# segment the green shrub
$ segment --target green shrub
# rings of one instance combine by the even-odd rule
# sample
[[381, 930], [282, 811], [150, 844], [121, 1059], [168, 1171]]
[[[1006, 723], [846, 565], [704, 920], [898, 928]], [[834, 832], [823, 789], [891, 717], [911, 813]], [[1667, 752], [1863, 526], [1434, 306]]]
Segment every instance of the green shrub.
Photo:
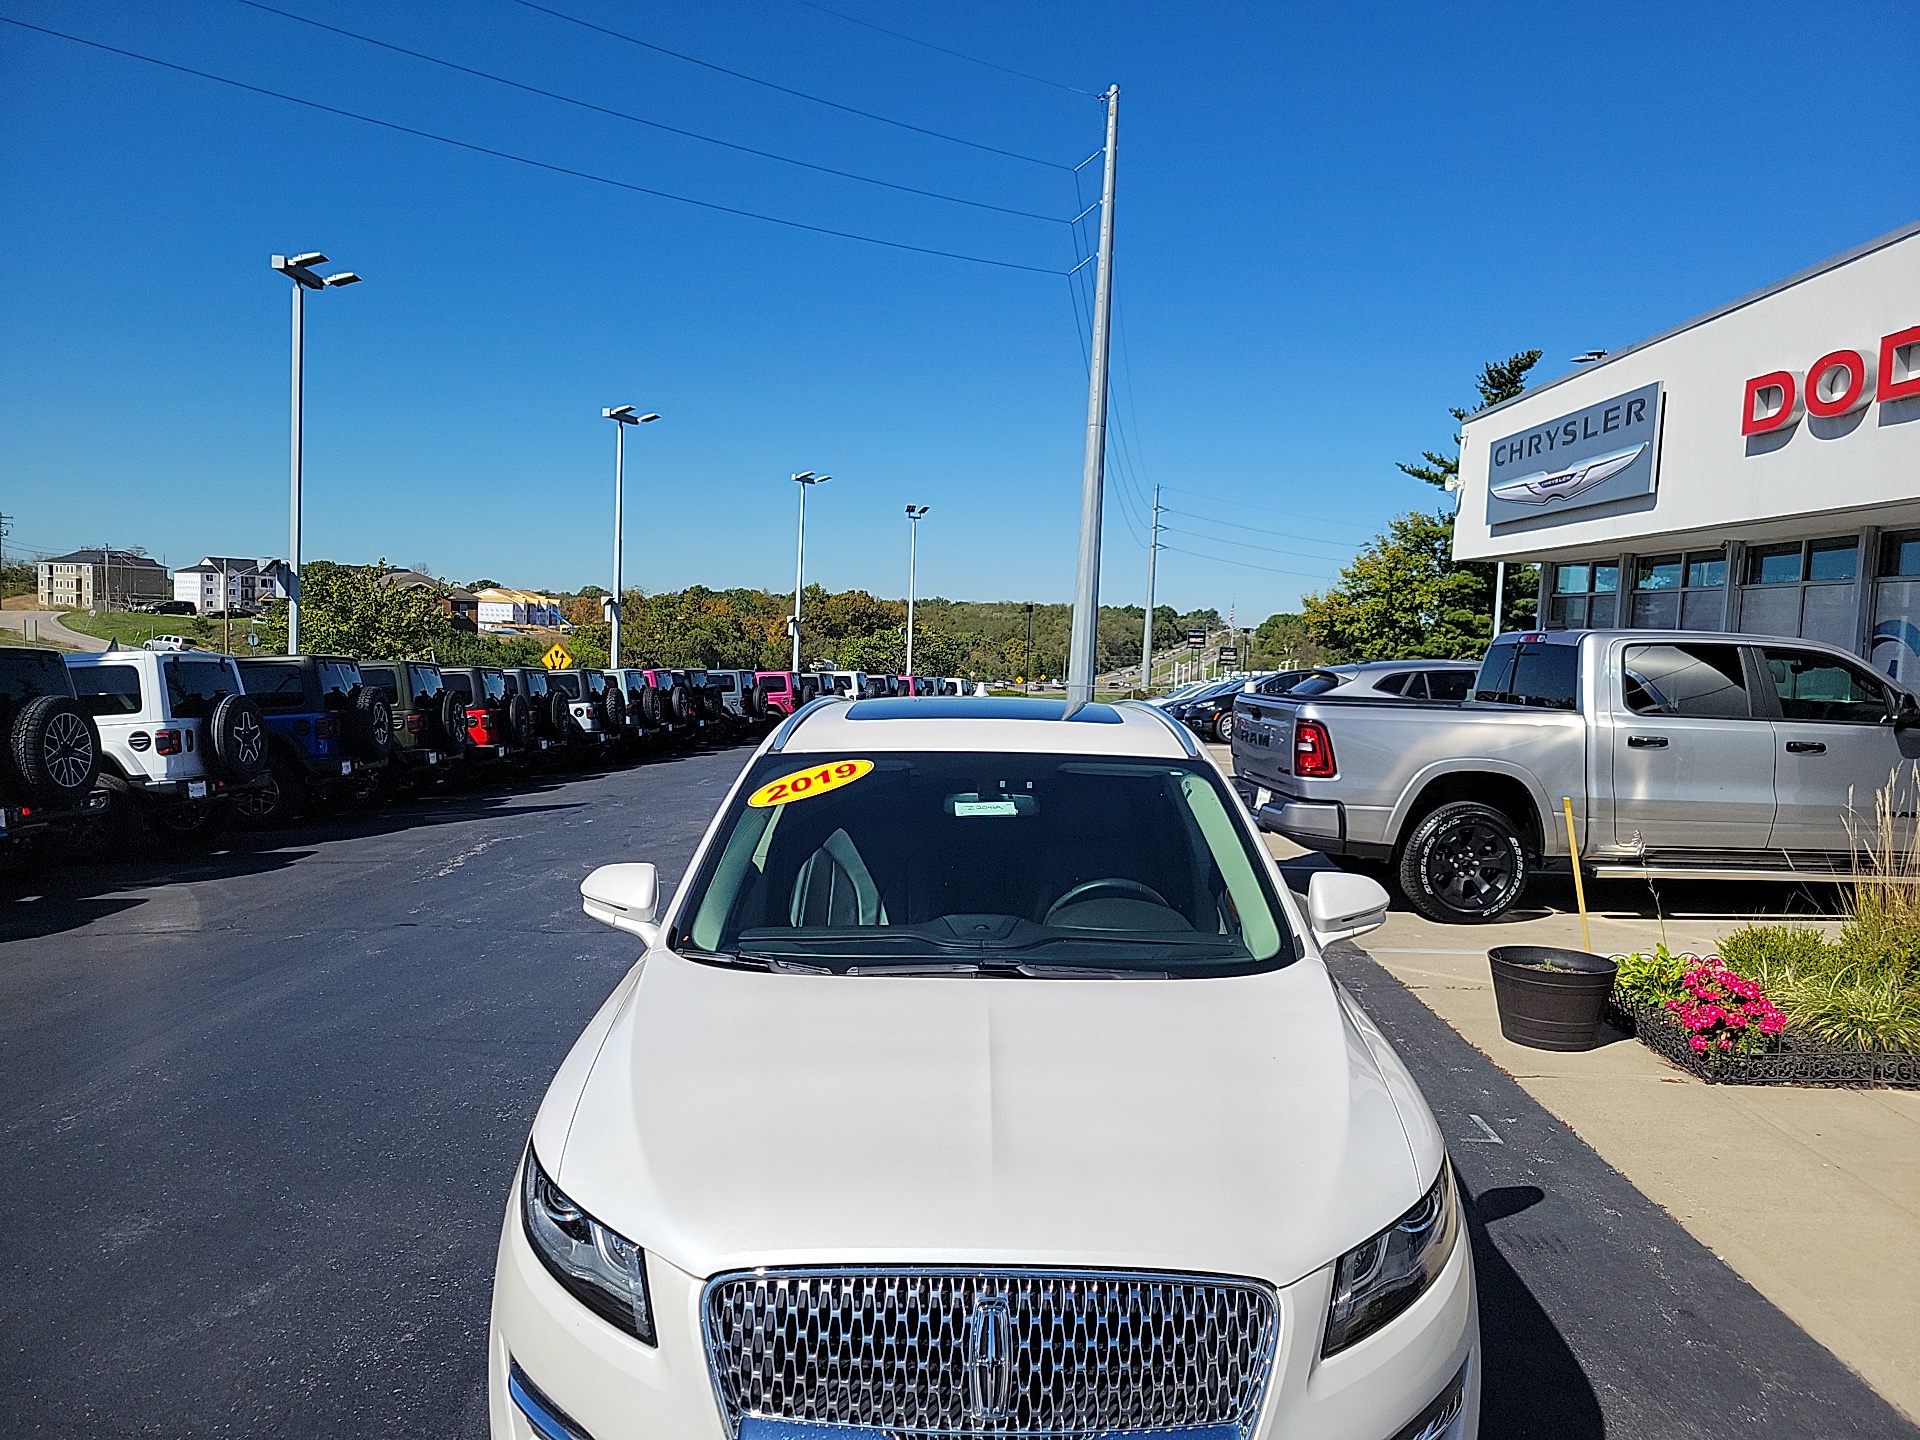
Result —
[[1615, 1000], [1622, 1008], [1631, 1009], [1636, 1005], [1658, 1007], [1683, 996], [1683, 980], [1696, 957], [1675, 956], [1661, 943], [1651, 955], [1633, 953], [1616, 957], [1617, 969], [1614, 993]]
[[1749, 925], [1724, 937], [1720, 944], [1720, 957], [1741, 976], [1759, 981], [1768, 988], [1791, 977], [1830, 973], [1845, 964], [1839, 949], [1817, 928], [1806, 926]]
[[1865, 977], [1850, 970], [1798, 980], [1783, 987], [1776, 998], [1788, 1018], [1790, 1028], [1831, 1044], [1852, 1048], [1913, 1052], [1920, 1051], [1920, 993], [1894, 980]]

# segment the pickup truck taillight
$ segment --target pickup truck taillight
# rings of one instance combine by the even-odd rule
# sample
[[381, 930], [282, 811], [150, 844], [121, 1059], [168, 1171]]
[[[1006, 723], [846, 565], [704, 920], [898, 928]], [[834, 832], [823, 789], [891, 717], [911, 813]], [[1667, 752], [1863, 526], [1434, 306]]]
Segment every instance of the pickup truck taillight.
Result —
[[182, 753], [182, 734], [179, 730], [169, 729], [160, 729], [155, 732], [155, 750], [158, 755], [176, 755]]
[[1296, 722], [1294, 739], [1294, 771], [1297, 776], [1315, 778], [1330, 778], [1336, 774], [1335, 760], [1329, 735], [1324, 724], [1316, 720], [1306, 719]]

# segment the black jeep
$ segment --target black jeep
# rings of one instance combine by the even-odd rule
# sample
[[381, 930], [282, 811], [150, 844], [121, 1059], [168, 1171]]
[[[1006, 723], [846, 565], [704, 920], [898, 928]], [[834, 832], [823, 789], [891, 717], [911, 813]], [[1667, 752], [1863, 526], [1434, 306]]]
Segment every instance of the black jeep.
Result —
[[78, 703], [62, 654], [47, 648], [0, 646], [0, 839], [12, 842], [52, 833], [57, 836], [86, 823], [93, 809], [105, 807], [106, 796], [94, 797], [102, 750], [97, 727]]

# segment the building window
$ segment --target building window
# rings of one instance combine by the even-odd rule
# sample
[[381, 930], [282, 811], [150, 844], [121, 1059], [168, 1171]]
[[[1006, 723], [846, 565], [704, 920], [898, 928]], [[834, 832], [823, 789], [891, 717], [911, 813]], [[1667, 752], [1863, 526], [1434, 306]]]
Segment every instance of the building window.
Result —
[[1741, 632], [1813, 639], [1851, 649], [1855, 642], [1856, 585], [1859, 547], [1856, 536], [1753, 546], [1747, 552], [1739, 625]]
[[1572, 562], [1553, 566], [1553, 590], [1546, 620], [1546, 629], [1612, 628], [1616, 623], [1620, 568], [1615, 562]]
[[1724, 593], [1726, 562], [1723, 550], [1643, 557], [1636, 561], [1630, 625], [1636, 628], [1718, 630], [1724, 623]]
[[1890, 533], [1882, 538], [1875, 587], [1875, 608], [1870, 655], [1874, 667], [1908, 688], [1920, 687], [1920, 530]]

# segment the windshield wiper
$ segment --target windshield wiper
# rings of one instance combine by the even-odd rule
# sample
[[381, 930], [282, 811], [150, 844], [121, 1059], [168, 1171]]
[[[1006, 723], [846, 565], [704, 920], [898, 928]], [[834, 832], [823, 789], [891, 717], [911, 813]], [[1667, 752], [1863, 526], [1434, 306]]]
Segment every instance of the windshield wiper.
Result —
[[843, 973], [849, 976], [928, 976], [961, 975], [1017, 976], [1027, 978], [1108, 979], [1170, 979], [1168, 972], [1000, 960], [980, 962], [948, 962], [912, 960], [849, 966]]

